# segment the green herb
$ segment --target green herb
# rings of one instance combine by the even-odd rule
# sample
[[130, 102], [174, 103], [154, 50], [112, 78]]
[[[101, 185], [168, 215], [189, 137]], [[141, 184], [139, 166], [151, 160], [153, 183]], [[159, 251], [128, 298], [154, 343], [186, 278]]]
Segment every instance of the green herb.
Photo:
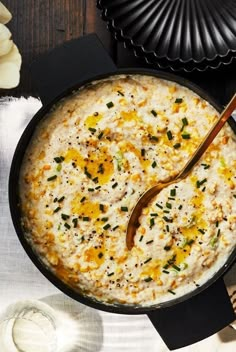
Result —
[[88, 172], [87, 167], [84, 167], [84, 172], [86, 176], [90, 179], [92, 178], [92, 175]]
[[109, 109], [113, 107], [114, 106], [113, 102], [110, 102], [106, 104]]
[[119, 229], [119, 225], [116, 225], [112, 230], [115, 231], [118, 227]]
[[94, 188], [97, 190], [101, 188], [101, 187], [102, 186], [98, 186]]
[[176, 98], [175, 103], [180, 104], [184, 101], [183, 100], [182, 98]]
[[57, 177], [57, 175], [54, 175], [50, 177], [46, 180], [48, 181], [52, 181], [56, 179]]
[[83, 235], [80, 240], [82, 241], [80, 242], [83, 242], [85, 238], [84, 237]]
[[182, 205], [179, 205], [178, 209], [180, 210], [184, 207]]
[[200, 188], [206, 181], [207, 183], [207, 179], [206, 178], [201, 181], [198, 180], [196, 183], [197, 188]]
[[99, 204], [99, 208], [103, 213], [104, 209], [104, 205], [103, 204]]
[[172, 223], [173, 221], [173, 219], [171, 218], [169, 218], [165, 216], [163, 216], [163, 219], [167, 222]]
[[139, 239], [139, 241], [140, 243], [143, 239], [143, 235], [141, 235]]
[[186, 245], [189, 245], [190, 246], [195, 242], [194, 239], [189, 239], [186, 241]]
[[148, 277], [144, 279], [145, 282], [149, 282], [153, 280], [151, 277]]
[[219, 225], [219, 221], [216, 221], [216, 224], [215, 224], [217, 228]]
[[71, 227], [68, 223], [64, 223], [64, 226], [68, 229], [72, 228]]
[[88, 188], [88, 192], [94, 192], [94, 188]]
[[145, 149], [141, 149], [141, 156], [144, 157], [145, 155]]
[[118, 185], [117, 181], [116, 184], [115, 182], [112, 186], [113, 189], [117, 187]]
[[146, 244], [150, 244], [154, 241], [152, 240], [148, 241], [147, 240]]
[[118, 92], [117, 90], [118, 94], [122, 95], [120, 96], [124, 96], [124, 95], [121, 91], [118, 90]]
[[215, 236], [210, 240], [209, 244], [213, 247], [215, 247], [216, 244], [218, 240], [218, 238], [219, 237]]
[[170, 203], [166, 203], [166, 207], [169, 209], [172, 209], [172, 204]]
[[210, 168], [210, 166], [211, 165], [202, 163], [201, 165], [203, 166], [205, 170]]
[[168, 200], [174, 200], [176, 199], [172, 197], [168, 197]]
[[83, 203], [86, 199], [85, 195], [84, 197], [81, 198], [80, 202]]
[[180, 271], [181, 269], [177, 266], [174, 264], [172, 266], [175, 270]]
[[156, 213], [150, 213], [150, 216], [157, 217], [159, 215]]
[[181, 135], [183, 139], [187, 139], [186, 140], [191, 138], [190, 134], [185, 132], [186, 133], [184, 133]]
[[200, 234], [205, 234], [205, 230], [203, 229], [198, 229], [198, 232], [202, 233]]
[[89, 131], [91, 131], [93, 133], [97, 132], [96, 131], [96, 129], [94, 128], [89, 127], [89, 129], [88, 127]]
[[171, 212], [168, 210], [164, 210], [163, 213], [165, 213], [169, 214]]
[[161, 209], [163, 209], [163, 206], [159, 205], [161, 204], [156, 203], [156, 206], [160, 208]]
[[102, 138], [104, 133], [102, 132], [100, 132], [98, 136], [99, 141], [101, 138]]
[[171, 248], [172, 247], [168, 245], [167, 244], [164, 248], [165, 251], [169, 251]]
[[103, 257], [103, 253], [101, 251], [98, 255], [99, 258], [101, 259]]
[[107, 274], [107, 276], [111, 276], [114, 275], [114, 272], [110, 272], [112, 273]]
[[61, 171], [62, 167], [61, 163], [57, 165], [56, 169], [59, 173]]
[[58, 206], [54, 211], [54, 213], [57, 213], [60, 209], [61, 211], [61, 207]]
[[59, 201], [57, 202], [61, 203], [65, 198], [65, 196], [63, 196], [57, 200]]
[[58, 200], [57, 196], [56, 199], [55, 197], [53, 201], [54, 203], [58, 201]]
[[151, 110], [152, 115], [155, 117], [157, 116], [157, 114], [155, 110]]
[[108, 217], [105, 217], [101, 218], [101, 221], [106, 222], [108, 221]]
[[176, 189], [171, 189], [170, 191], [170, 195], [171, 197], [175, 197], [176, 195]]
[[74, 227], [75, 228], [76, 228], [78, 224], [78, 220], [79, 219], [76, 218], [72, 219], [72, 220]]
[[173, 138], [172, 132], [170, 130], [166, 132], [168, 133], [167, 134], [168, 140], [172, 140]]
[[102, 163], [99, 165], [98, 172], [99, 173], [104, 174], [104, 167]]
[[165, 270], [164, 270], [161, 272], [168, 274], [169, 274], [169, 271]]
[[153, 218], [151, 218], [150, 221], [150, 228], [152, 228], [153, 227], [155, 223], [155, 219]]
[[172, 146], [176, 149], [179, 149], [181, 146], [181, 144], [179, 143], [177, 143]]
[[106, 224], [103, 228], [105, 230], [109, 229], [111, 226], [110, 224]]
[[156, 136], [151, 136], [148, 138], [152, 141], [156, 141], [157, 142], [158, 141], [158, 137]]
[[62, 219], [65, 220], [69, 219], [70, 217], [70, 216], [62, 213], [61, 216]]
[[166, 231], [169, 232], [169, 225], [166, 225]]
[[89, 217], [83, 217], [82, 220], [87, 222], [91, 220], [90, 219]]
[[95, 183], [98, 183], [98, 177], [96, 177], [91, 180]]
[[188, 121], [186, 117], [185, 116], [182, 120], [183, 126], [187, 126], [188, 125]]
[[170, 290], [168, 290], [168, 292], [174, 295], [176, 294], [174, 291]]
[[60, 231], [61, 227], [61, 223], [60, 223], [57, 228], [58, 231]]
[[58, 157], [55, 157], [54, 160], [56, 163], [60, 163], [64, 161], [66, 159], [62, 156]]
[[123, 161], [124, 157], [122, 152], [120, 151], [118, 151], [115, 156], [116, 161], [117, 165], [117, 170], [120, 171], [121, 171], [123, 163]]
[[145, 264], [152, 260], [152, 258], [148, 258], [148, 259], [144, 261], [144, 265]]
[[124, 206], [121, 206], [121, 211], [126, 212], [128, 212], [128, 207]]
[[219, 237], [221, 230], [219, 229], [218, 228], [217, 235], [215, 236]]
[[156, 161], [154, 161], [151, 166], [153, 167], [151, 168], [155, 168], [157, 165]]

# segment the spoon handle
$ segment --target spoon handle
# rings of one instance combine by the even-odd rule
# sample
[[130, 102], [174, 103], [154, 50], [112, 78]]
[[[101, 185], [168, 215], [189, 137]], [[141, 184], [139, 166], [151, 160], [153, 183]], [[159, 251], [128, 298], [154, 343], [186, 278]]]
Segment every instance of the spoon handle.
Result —
[[182, 179], [186, 177], [193, 167], [201, 157], [209, 146], [220, 131], [225, 123], [231, 115], [232, 113], [236, 108], [236, 92], [217, 120], [213, 126], [207, 134], [202, 142], [196, 150], [190, 159], [186, 164], [180, 173], [177, 177], [177, 179]]

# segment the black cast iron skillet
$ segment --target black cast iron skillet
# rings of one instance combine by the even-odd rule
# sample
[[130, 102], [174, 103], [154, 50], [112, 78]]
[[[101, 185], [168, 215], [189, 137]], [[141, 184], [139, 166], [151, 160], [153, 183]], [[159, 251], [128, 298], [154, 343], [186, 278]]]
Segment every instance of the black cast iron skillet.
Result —
[[[86, 296], [70, 287], [54, 275], [41, 261], [25, 238], [20, 221], [21, 214], [19, 204], [18, 190], [19, 172], [25, 151], [37, 125], [56, 102], [68, 95], [74, 90], [93, 81], [121, 73], [130, 74], [136, 73], [150, 75], [176, 82], [191, 89], [212, 104], [219, 111], [223, 110], [211, 97], [189, 81], [171, 74], [149, 69], [132, 69], [118, 70], [95, 35], [90, 35], [67, 43], [55, 49], [34, 62], [32, 68], [32, 75], [38, 87], [43, 106], [32, 119], [26, 128], [17, 146], [11, 166], [9, 182], [9, 200], [12, 219], [19, 239], [26, 252], [42, 274], [48, 278], [50, 282], [67, 295], [80, 302], [97, 309], [122, 314], [147, 314], [155, 327], [162, 337], [169, 349], [176, 349], [194, 343], [215, 333], [229, 324], [235, 318], [232, 306], [223, 281], [223, 276], [232, 264], [236, 256], [236, 249], [230, 256], [227, 261], [217, 273], [201, 287], [181, 297], [159, 304], [146, 307], [130, 305], [108, 305]], [[232, 118], [230, 124], [236, 133], [236, 124]]]

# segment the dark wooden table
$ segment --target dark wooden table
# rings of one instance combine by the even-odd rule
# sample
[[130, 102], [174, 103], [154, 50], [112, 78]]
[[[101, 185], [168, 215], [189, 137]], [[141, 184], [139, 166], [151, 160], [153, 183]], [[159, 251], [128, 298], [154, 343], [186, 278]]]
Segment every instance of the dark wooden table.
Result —
[[[119, 67], [134, 66], [147, 66], [144, 60], [135, 58], [132, 52], [124, 48], [122, 43], [117, 43], [112, 37], [108, 31], [105, 23], [101, 20], [99, 10], [96, 9], [96, 0], [3, 0], [4, 4], [9, 8], [13, 15], [13, 19], [8, 25], [13, 34], [13, 38], [20, 50], [23, 60], [20, 85], [15, 89], [7, 91], [0, 91], [0, 96], [7, 95], [19, 96], [38, 95], [33, 87], [29, 71], [29, 65], [37, 56], [68, 40], [93, 32], [97, 33], [106, 48], [115, 62]], [[221, 103], [226, 103], [236, 90], [236, 59], [233, 64], [221, 68], [217, 70], [212, 70], [203, 73], [199, 72], [189, 73], [178, 73], [193, 81], [205, 89]]]

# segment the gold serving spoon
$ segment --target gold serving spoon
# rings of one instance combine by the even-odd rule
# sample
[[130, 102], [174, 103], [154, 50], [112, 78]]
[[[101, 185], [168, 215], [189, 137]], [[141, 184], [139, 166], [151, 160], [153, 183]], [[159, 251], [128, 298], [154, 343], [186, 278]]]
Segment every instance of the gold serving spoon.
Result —
[[186, 178], [194, 166], [199, 160], [204, 153], [218, 134], [232, 113], [236, 108], [236, 92], [231, 100], [225, 108], [211, 129], [205, 137], [195, 152], [179, 173], [168, 178], [168, 180], [159, 183], [151, 188], [142, 195], [135, 206], [132, 212], [128, 223], [126, 235], [126, 243], [128, 250], [131, 250], [134, 244], [134, 238], [136, 231], [139, 226], [139, 218], [141, 214], [142, 210], [150, 201], [155, 196], [164, 188], [165, 188], [171, 184], [176, 183]]

